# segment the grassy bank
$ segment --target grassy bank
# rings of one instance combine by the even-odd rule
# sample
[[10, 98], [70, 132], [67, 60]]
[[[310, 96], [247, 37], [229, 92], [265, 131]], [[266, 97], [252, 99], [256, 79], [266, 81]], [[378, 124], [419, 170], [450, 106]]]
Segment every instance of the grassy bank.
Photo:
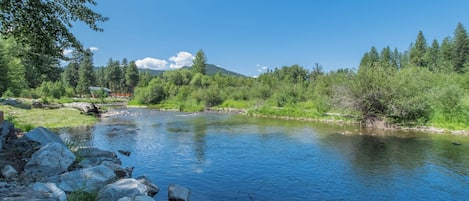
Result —
[[0, 111], [3, 111], [5, 120], [11, 121], [16, 125], [14, 126], [23, 130], [23, 131], [27, 131], [38, 126], [41, 126], [49, 128], [73, 127], [82, 126], [87, 126], [92, 125], [97, 122], [98, 118], [92, 116], [80, 114], [79, 110], [70, 108], [48, 109], [24, 109], [11, 106], [7, 105], [0, 105]]

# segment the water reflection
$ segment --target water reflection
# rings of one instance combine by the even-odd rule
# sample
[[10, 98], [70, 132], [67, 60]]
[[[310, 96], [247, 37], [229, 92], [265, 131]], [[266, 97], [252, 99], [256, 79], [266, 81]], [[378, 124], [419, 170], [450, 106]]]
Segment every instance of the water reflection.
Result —
[[[469, 195], [469, 173], [469, 139], [456, 139], [463, 143], [460, 147], [452, 145], [453, 137], [411, 133], [403, 133], [388, 135], [358, 135], [369, 131], [358, 131], [355, 127], [328, 125], [305, 122], [257, 118], [235, 115], [206, 114], [188, 115], [181, 113], [159, 112], [152, 110], [135, 110], [143, 115], [133, 117], [119, 116], [103, 120], [92, 129], [93, 135], [80, 136], [105, 149], [114, 150], [125, 148], [133, 152], [129, 159], [123, 158], [124, 165], [136, 166], [134, 171], [135, 175], [145, 174], [162, 187], [161, 192], [166, 192], [165, 186], [171, 183], [178, 183], [190, 187], [193, 192], [191, 200], [248, 200], [252, 199], [259, 200], [422, 200], [430, 199], [447, 200], [465, 198]], [[158, 195], [157, 200], [167, 200], [164, 193]], [[345, 129], [353, 135], [341, 135]]]

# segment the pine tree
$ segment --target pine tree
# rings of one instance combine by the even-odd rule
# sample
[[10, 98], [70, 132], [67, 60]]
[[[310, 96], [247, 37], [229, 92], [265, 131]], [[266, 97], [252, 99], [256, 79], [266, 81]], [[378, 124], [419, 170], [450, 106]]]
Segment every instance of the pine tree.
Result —
[[438, 41], [435, 39], [434, 39], [431, 46], [427, 49], [424, 59], [425, 59], [425, 63], [426, 63], [429, 70], [433, 71], [437, 71], [438, 69], [438, 63], [439, 53], [440, 49]]
[[192, 68], [195, 74], [196, 73], [202, 73], [200, 74], [205, 75], [206, 73], [206, 59], [205, 54], [203, 50], [199, 50], [196, 54], [194, 61], [193, 59], [193, 64]]
[[77, 92], [82, 96], [90, 93], [89, 88], [89, 87], [93, 85], [94, 83], [95, 78], [93, 69], [94, 69], [93, 65], [92, 56], [93, 56], [90, 50], [86, 50], [84, 54], [83, 60], [80, 64], [79, 74], [79, 78], [77, 86]]
[[452, 38], [446, 37], [442, 42], [440, 48], [438, 59], [438, 71], [443, 72], [450, 72], [454, 71], [453, 58], [453, 43], [451, 39]]
[[414, 66], [422, 67], [426, 66], [424, 59], [424, 58], [426, 51], [427, 46], [425, 37], [424, 36], [422, 31], [419, 31], [415, 43], [410, 50], [410, 60], [411, 64], [416, 65]]
[[138, 69], [134, 61], [131, 61], [125, 72], [125, 77], [126, 85], [128, 89], [129, 92], [133, 92], [134, 89], [137, 85], [139, 81], [139, 74]]
[[453, 54], [453, 60], [454, 70], [459, 73], [465, 72], [464, 71], [464, 65], [468, 60], [469, 62], [469, 40], [466, 29], [464, 27], [461, 23], [458, 23], [454, 33]]

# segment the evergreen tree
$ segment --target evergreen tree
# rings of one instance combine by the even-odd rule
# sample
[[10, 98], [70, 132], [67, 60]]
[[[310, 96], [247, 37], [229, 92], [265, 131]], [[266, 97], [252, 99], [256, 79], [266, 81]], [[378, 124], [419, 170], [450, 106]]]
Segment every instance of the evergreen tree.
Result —
[[438, 66], [439, 50], [440, 49], [438, 41], [435, 39], [434, 39], [431, 46], [427, 49], [425, 56], [425, 62], [427, 65], [428, 69], [432, 71], [436, 71], [438, 70]]
[[125, 72], [125, 77], [126, 85], [128, 89], [129, 92], [133, 92], [134, 89], [137, 85], [139, 81], [139, 74], [138, 69], [134, 61], [131, 61]]
[[95, 78], [93, 69], [94, 69], [92, 58], [92, 53], [90, 50], [86, 50], [84, 54], [83, 60], [80, 64], [79, 74], [79, 78], [77, 86], [77, 92], [82, 96], [90, 93], [89, 88], [89, 87], [93, 85], [94, 83]]
[[390, 66], [391, 64], [391, 59], [392, 61], [391, 55], [391, 51], [388, 45], [387, 47], [383, 48], [380, 55], [380, 63], [385, 65]]
[[194, 72], [195, 73], [199, 73], [203, 75], [207, 74], [206, 73], [206, 61], [205, 52], [204, 54], [203, 50], [199, 50], [196, 54], [194, 61], [193, 59], [193, 64], [192, 68]]
[[466, 29], [464, 27], [461, 23], [458, 23], [454, 33], [453, 54], [453, 60], [454, 70], [459, 73], [465, 72], [463, 68], [465, 63], [469, 60], [469, 40]]
[[438, 59], [438, 71], [443, 72], [449, 72], [454, 71], [453, 58], [453, 44], [452, 40], [448, 37], [446, 37], [442, 42], [440, 48]]
[[422, 31], [419, 31], [415, 43], [410, 50], [410, 60], [411, 64], [416, 65], [414, 66], [422, 67], [426, 66], [424, 58], [426, 51], [427, 46], [425, 37], [424, 36]]
[[122, 74], [119, 61], [114, 61], [111, 59], [113, 58], [109, 59], [106, 69], [107, 73], [108, 85], [111, 90], [116, 92], [120, 91], [121, 81], [122, 80], [121, 78]]

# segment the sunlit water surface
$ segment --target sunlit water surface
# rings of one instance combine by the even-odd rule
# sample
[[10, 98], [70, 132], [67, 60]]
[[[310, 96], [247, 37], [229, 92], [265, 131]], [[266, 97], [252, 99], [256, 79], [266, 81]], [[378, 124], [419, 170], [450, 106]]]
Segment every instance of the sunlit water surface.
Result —
[[[328, 125], [306, 122], [269, 119], [227, 114], [164, 112], [146, 109], [115, 109], [116, 116], [103, 119], [89, 130], [69, 129], [61, 131], [63, 136], [82, 143], [114, 151], [127, 150], [131, 152], [130, 158], [119, 154], [124, 166], [135, 166], [133, 176], [145, 175], [162, 188], [155, 200], [167, 200], [167, 187], [171, 182], [190, 188], [192, 201], [213, 200], [417, 200], [469, 200], [469, 137], [433, 134], [397, 132], [377, 133], [348, 126]], [[345, 131], [354, 135], [340, 135]], [[463, 145], [456, 146], [451, 143], [458, 142]]]

